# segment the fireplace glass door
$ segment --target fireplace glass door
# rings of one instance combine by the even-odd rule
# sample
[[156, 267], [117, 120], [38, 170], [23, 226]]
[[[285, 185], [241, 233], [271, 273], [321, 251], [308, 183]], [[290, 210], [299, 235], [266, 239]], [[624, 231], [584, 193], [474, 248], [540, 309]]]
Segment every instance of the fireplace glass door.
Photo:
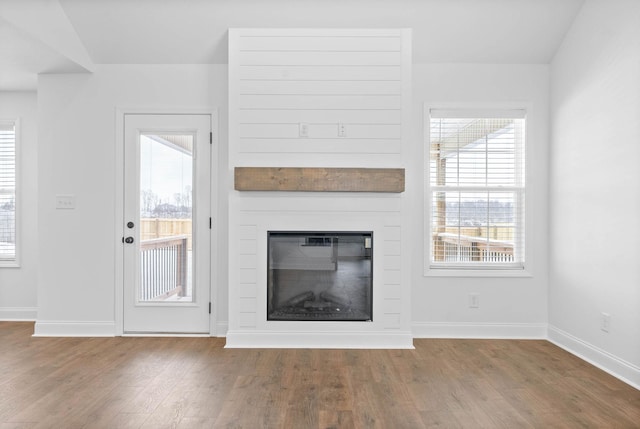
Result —
[[307, 232], [273, 231], [268, 233], [267, 320], [307, 321], [372, 321], [372, 262], [373, 236], [372, 232]]

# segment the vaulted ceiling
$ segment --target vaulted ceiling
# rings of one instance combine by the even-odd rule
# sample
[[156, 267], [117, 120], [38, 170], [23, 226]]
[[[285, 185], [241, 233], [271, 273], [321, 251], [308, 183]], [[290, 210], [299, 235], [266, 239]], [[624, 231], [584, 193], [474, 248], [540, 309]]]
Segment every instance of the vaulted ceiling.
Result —
[[0, 90], [36, 90], [38, 73], [67, 73], [90, 72], [99, 64], [223, 64], [227, 62], [227, 29], [235, 27], [290, 27], [413, 28], [413, 57], [415, 63], [483, 63], [546, 64], [550, 62], [585, 0], [188, 0], [0, 0]]

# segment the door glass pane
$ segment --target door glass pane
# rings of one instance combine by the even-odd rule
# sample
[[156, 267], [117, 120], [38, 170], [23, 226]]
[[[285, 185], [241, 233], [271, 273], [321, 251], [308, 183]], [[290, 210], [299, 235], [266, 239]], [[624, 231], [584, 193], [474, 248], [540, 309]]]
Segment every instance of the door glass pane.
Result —
[[175, 134], [146, 134], [140, 136], [140, 279], [137, 297], [139, 302], [154, 302], [163, 301], [192, 302], [194, 297], [192, 280], [193, 264], [192, 228], [193, 186], [193, 135]]

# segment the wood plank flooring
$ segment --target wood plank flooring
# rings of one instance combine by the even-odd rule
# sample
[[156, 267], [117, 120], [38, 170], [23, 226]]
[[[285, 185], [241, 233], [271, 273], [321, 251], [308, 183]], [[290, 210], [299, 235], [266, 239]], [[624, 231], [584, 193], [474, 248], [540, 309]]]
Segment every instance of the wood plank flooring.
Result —
[[32, 338], [33, 323], [0, 321], [0, 429], [63, 428], [475, 428], [640, 428], [640, 392], [546, 341], [415, 339], [416, 350], [342, 350], [224, 349], [224, 338]]

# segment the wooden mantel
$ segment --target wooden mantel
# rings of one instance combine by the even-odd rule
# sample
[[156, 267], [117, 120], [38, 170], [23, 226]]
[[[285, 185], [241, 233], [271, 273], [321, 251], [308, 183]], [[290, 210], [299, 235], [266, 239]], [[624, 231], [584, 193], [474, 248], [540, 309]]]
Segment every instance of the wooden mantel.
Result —
[[401, 168], [315, 168], [293, 167], [235, 167], [234, 176], [234, 189], [240, 191], [299, 191], [322, 192], [374, 192], [397, 193], [403, 192], [405, 188], [405, 170]]

